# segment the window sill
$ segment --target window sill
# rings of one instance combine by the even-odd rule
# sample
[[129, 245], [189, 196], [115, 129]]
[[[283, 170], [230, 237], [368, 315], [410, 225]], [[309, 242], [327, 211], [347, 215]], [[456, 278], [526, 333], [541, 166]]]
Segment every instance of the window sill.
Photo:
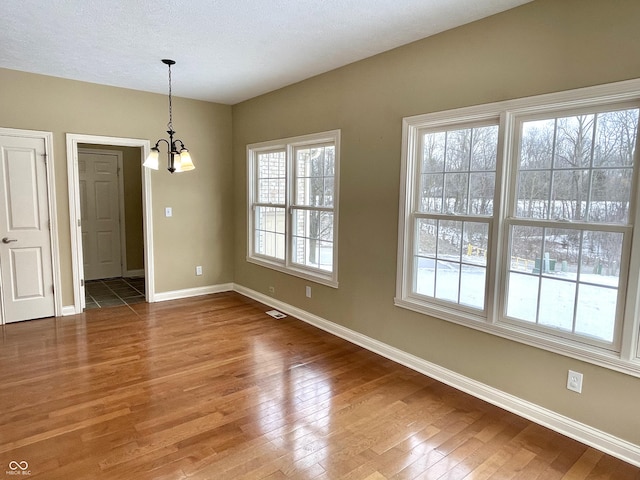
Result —
[[411, 298], [401, 298], [397, 297], [393, 299], [395, 306], [430, 316], [439, 320], [447, 321], [530, 346], [538, 348], [640, 378], [640, 359], [625, 360], [617, 352], [580, 343], [506, 323], [490, 323], [480, 316], [462, 315], [454, 310], [441, 307], [429, 307], [422, 302]]

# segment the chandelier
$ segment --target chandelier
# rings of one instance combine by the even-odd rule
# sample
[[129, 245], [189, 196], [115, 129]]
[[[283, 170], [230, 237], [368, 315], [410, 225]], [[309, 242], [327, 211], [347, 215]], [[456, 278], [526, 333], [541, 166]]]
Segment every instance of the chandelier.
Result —
[[187, 171], [196, 169], [191, 159], [189, 152], [181, 140], [172, 138], [175, 133], [172, 122], [172, 101], [171, 68], [176, 62], [169, 59], [163, 59], [162, 62], [168, 66], [169, 92], [169, 123], [167, 124], [169, 140], [163, 138], [159, 139], [151, 150], [149, 155], [143, 164], [144, 167], [156, 170], [159, 170], [159, 146], [161, 142], [167, 143], [168, 157], [168, 169], [170, 173]]

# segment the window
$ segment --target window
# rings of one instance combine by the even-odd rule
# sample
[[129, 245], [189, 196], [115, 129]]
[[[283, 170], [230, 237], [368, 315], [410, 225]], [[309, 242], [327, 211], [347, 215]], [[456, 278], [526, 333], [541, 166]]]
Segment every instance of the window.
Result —
[[639, 301], [638, 279], [629, 277], [630, 267], [640, 262], [640, 247], [632, 250], [634, 226], [638, 221], [638, 207], [635, 202], [637, 170], [636, 150], [640, 107], [640, 81], [619, 84], [406, 118], [403, 133], [403, 187], [401, 195], [397, 305], [617, 369], [640, 375], [640, 359], [637, 350], [639, 327], [636, 312]]
[[412, 285], [415, 294], [484, 311], [485, 301], [488, 238], [493, 211], [498, 125], [483, 126], [477, 125], [441, 131], [424, 130], [419, 133], [419, 163], [416, 177], [418, 197], [412, 227], [415, 237]]
[[623, 312], [619, 277], [625, 275], [629, 257], [622, 244], [630, 242], [632, 224], [629, 216], [638, 120], [638, 107], [608, 106], [603, 110], [587, 110], [578, 114], [546, 116], [542, 119], [522, 117], [516, 124], [519, 147], [514, 160], [517, 164], [516, 183], [506, 227], [511, 259], [525, 258], [525, 262], [508, 262], [507, 277], [506, 317], [564, 334], [579, 336], [583, 341], [615, 347], [620, 325], [616, 318]]
[[332, 286], [337, 286], [337, 237], [339, 150], [340, 130], [249, 145], [247, 149], [248, 161], [249, 226], [248, 261]]

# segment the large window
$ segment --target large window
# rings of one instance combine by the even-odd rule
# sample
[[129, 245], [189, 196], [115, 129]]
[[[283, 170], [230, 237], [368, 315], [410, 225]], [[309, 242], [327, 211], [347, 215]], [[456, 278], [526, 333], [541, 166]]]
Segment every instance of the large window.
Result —
[[248, 260], [262, 265], [333, 286], [337, 286], [337, 224], [339, 153], [340, 131], [328, 132], [249, 145], [247, 149], [248, 158], [249, 226], [249, 245]]
[[631, 267], [640, 261], [639, 247], [632, 251], [634, 227], [637, 222], [637, 140], [640, 106], [640, 82], [627, 83], [407, 118], [404, 125], [403, 164], [403, 188], [401, 202], [398, 285], [396, 299], [397, 305], [640, 375], [638, 348], [638, 271], [630, 278]]
[[497, 149], [498, 126], [493, 124], [484, 126], [480, 123], [474, 126], [458, 126], [448, 130], [433, 130], [426, 129], [419, 134], [419, 162], [416, 173], [417, 197], [412, 227], [415, 235], [413, 274], [413, 290], [416, 294], [484, 311], [487, 262], [487, 249], [493, 208]]

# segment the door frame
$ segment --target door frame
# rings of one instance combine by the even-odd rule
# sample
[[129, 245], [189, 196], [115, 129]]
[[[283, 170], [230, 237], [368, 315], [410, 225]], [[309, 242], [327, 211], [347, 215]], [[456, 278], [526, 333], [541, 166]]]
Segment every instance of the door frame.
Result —
[[[127, 271], [126, 250], [126, 227], [125, 216], [124, 193], [124, 180], [123, 157], [123, 152], [120, 150], [104, 150], [93, 148], [78, 147], [78, 153], [95, 154], [99, 155], [104, 154], [108, 154], [116, 156], [117, 179], [118, 199], [118, 210], [120, 235], [119, 236], [120, 248], [121, 276], [124, 276]], [[82, 237], [79, 237], [80, 241], [82, 241]]]
[[76, 313], [81, 313], [85, 307], [85, 296], [82, 241], [80, 221], [81, 217], [78, 163], [78, 144], [108, 145], [113, 146], [136, 147], [141, 149], [140, 169], [142, 169], [143, 219], [145, 287], [145, 296], [148, 303], [155, 302], [154, 261], [153, 240], [151, 176], [149, 169], [143, 168], [142, 163], [150, 151], [150, 140], [66, 133], [69, 210], [73, 278], [74, 308]]
[[[60, 267], [60, 261], [58, 235], [58, 223], [55, 184], [54, 152], [53, 145], [53, 133], [44, 131], [28, 130], [0, 127], [0, 135], [42, 139], [45, 145], [46, 163], [46, 184], [49, 219], [49, 232], [53, 277], [54, 299], [54, 314], [56, 317], [61, 316], [63, 312]], [[4, 325], [6, 321], [3, 302], [1, 314], [0, 324]]]

